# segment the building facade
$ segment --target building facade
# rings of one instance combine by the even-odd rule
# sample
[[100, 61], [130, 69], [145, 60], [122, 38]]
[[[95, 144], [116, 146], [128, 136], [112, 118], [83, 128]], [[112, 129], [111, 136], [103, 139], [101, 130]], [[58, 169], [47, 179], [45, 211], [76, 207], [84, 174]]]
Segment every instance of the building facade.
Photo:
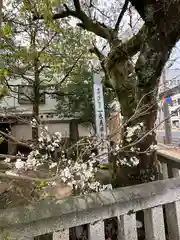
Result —
[[[167, 69], [162, 75], [160, 81], [159, 89], [159, 93], [161, 93], [168, 90], [180, 85], [180, 81], [179, 70], [177, 69]], [[180, 108], [180, 93], [177, 94], [172, 96], [170, 96], [172, 100], [171, 104], [169, 104], [169, 113], [172, 115], [170, 119], [171, 127], [172, 129], [176, 129], [180, 128], [180, 110], [176, 111], [176, 109]], [[157, 122], [158, 124], [163, 121], [164, 117], [163, 106], [163, 99], [158, 99], [159, 102], [158, 103], [159, 109], [157, 118]], [[164, 130], [164, 124], [162, 124], [158, 127], [160, 130]]]
[[[33, 105], [31, 100], [32, 92], [32, 86], [23, 84], [22, 80], [14, 80], [9, 83], [9, 94], [1, 100], [0, 105], [0, 131], [7, 133], [10, 132], [13, 137], [18, 141], [28, 141], [32, 139], [32, 127], [30, 123], [32, 119]], [[62, 114], [58, 114], [56, 108], [57, 102], [54, 93], [55, 89], [55, 85], [51, 84], [47, 84], [45, 89], [41, 90], [41, 95], [39, 107], [39, 119], [42, 124], [47, 126], [50, 133], [61, 132], [63, 138], [68, 138], [70, 134], [70, 122], [74, 119], [66, 117]], [[14, 154], [17, 149], [17, 145], [9, 141], [4, 141], [0, 146], [0, 153], [5, 154], [9, 153]], [[93, 131], [92, 127], [88, 127], [78, 123], [78, 131], [80, 137], [87, 136]]]
[[173, 96], [172, 97], [172, 103], [169, 107], [170, 114], [172, 114], [171, 119], [171, 127], [174, 128], [180, 128], [180, 110], [176, 111], [176, 109], [180, 108], [180, 93], [178, 94], [177, 94]]

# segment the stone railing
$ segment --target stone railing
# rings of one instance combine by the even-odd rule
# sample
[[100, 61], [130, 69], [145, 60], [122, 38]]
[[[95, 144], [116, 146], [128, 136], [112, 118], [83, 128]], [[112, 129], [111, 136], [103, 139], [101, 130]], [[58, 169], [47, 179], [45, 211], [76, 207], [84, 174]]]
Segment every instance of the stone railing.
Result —
[[[144, 211], [144, 219], [145, 235], [147, 240], [166, 240], [166, 232], [168, 232], [168, 239], [176, 240], [180, 240], [180, 178], [172, 178], [139, 185], [126, 187], [110, 191], [105, 191], [100, 193], [96, 193], [85, 196], [70, 197], [56, 201], [43, 201], [35, 205], [31, 205], [12, 209], [0, 210], [0, 226], [1, 230], [0, 234], [1, 240], [32, 240], [37, 236], [52, 232], [52, 240], [69, 240], [69, 228], [86, 224], [88, 225], [88, 240], [105, 240], [104, 224], [104, 220], [109, 218], [116, 217], [118, 229], [117, 230], [119, 240], [137, 240], [136, 212], [140, 211]], [[162, 213], [164, 208], [166, 214]], [[167, 224], [167, 231], [164, 229]], [[166, 224], [163, 223], [166, 218]]]
[[99, 193], [83, 196], [69, 197], [61, 200], [53, 201], [43, 201], [35, 205], [30, 205], [13, 209], [0, 210], [0, 240], [34, 240], [36, 236], [41, 236], [47, 233], [52, 233], [52, 240], [69, 240], [70, 234], [69, 229], [78, 226], [87, 225], [88, 231], [88, 240], [105, 240], [104, 221], [115, 216], [117, 224], [118, 240], [137, 240], [137, 221], [136, 223], [137, 212], [141, 211], [144, 212], [143, 226], [146, 240], [165, 240], [167, 235], [169, 240], [180, 240], [180, 179], [179, 175], [180, 163], [180, 158], [168, 155], [166, 151], [158, 150], [158, 159], [161, 163], [163, 180], [139, 185], [122, 188], [111, 191], [106, 191]]
[[[180, 142], [180, 140], [177, 136], [176, 139], [174, 136], [172, 139], [172, 144], [171, 145], [175, 146], [179, 146]], [[157, 136], [157, 140], [158, 144], [165, 144], [165, 136]]]
[[172, 178], [172, 177], [176, 177], [180, 176], [180, 154], [176, 154], [175, 150], [173, 155], [171, 155], [167, 153], [169, 151], [161, 149], [163, 150], [158, 150], [158, 160], [160, 161], [162, 168], [161, 170], [163, 174], [163, 179]]

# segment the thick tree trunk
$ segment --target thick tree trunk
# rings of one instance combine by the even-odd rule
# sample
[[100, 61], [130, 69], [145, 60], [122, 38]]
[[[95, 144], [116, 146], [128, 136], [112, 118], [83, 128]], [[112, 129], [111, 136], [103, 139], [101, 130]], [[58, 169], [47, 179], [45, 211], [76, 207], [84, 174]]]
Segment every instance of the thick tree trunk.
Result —
[[[149, 32], [149, 36], [148, 41], [144, 45], [141, 50], [140, 55], [136, 64], [136, 71], [138, 83], [137, 86], [137, 101], [143, 98], [142, 102], [144, 106], [149, 106], [150, 108], [146, 115], [143, 118], [144, 128], [145, 134], [149, 131], [154, 128], [157, 115], [157, 107], [158, 109], [157, 100], [157, 89], [159, 85], [159, 79], [164, 66], [168, 59], [172, 49], [176, 42], [176, 38], [174, 39], [171, 38], [171, 45], [170, 43], [170, 39], [166, 38], [166, 39], [162, 36], [160, 37], [158, 33]], [[140, 168], [143, 169], [151, 168], [156, 160], [155, 152], [152, 152], [152, 154], [144, 154], [140, 155]], [[156, 144], [155, 132], [151, 132], [153, 133], [149, 135], [139, 144], [141, 151], [145, 151], [149, 148], [151, 144]]]
[[38, 66], [39, 68], [39, 63], [37, 58], [35, 58], [34, 61], [34, 76], [33, 93], [33, 111], [32, 116], [35, 120], [37, 124], [34, 124], [36, 125], [32, 127], [32, 141], [33, 139], [36, 143], [38, 140], [38, 139], [39, 133], [38, 135], [39, 129], [38, 125], [39, 123], [39, 113], [40, 97], [41, 97], [40, 92], [40, 84], [39, 73]]
[[[118, 55], [119, 54], [112, 50], [109, 55], [110, 57], [108, 60], [108, 70], [113, 81], [112, 85], [116, 91], [118, 100], [119, 100], [121, 108], [121, 113], [123, 117], [123, 121], [124, 125], [121, 131], [122, 137], [121, 135], [123, 147], [124, 146], [128, 147], [127, 148], [126, 151], [130, 151], [131, 148], [126, 146], [130, 145], [135, 141], [139, 142], [132, 147], [134, 147], [141, 150], [139, 151], [144, 153], [138, 155], [139, 161], [140, 161], [139, 168], [141, 173], [143, 173], [143, 181], [148, 181], [154, 174], [154, 163], [156, 163], [156, 152], [146, 153], [149, 149], [152, 144], [156, 146], [156, 137], [154, 131], [151, 135], [146, 133], [153, 129], [156, 120], [157, 106], [156, 100], [157, 94], [156, 90], [159, 76], [153, 84], [149, 84], [149, 75], [145, 76], [144, 80], [145, 84], [141, 88], [140, 80], [140, 76], [138, 75], [137, 68], [133, 67], [128, 61], [119, 61], [112, 63], [112, 59], [116, 59], [110, 54], [113, 52]], [[126, 141], [127, 131], [127, 127], [132, 127], [138, 123], [142, 123], [143, 123], [143, 137], [142, 141], [138, 141], [141, 137], [134, 135], [131, 142]]]
[[[163, 68], [170, 55], [172, 49], [176, 42], [176, 37], [168, 39], [160, 38], [160, 35], [153, 30], [146, 33], [145, 41], [140, 50], [140, 54], [135, 66], [132, 66], [129, 62], [124, 56], [121, 62], [122, 54], [115, 50], [117, 43], [113, 46], [108, 56], [106, 65], [112, 80], [112, 87], [116, 90], [117, 96], [121, 106], [121, 113], [124, 118], [124, 122], [128, 122], [124, 127], [124, 132], [126, 131], [126, 127], [135, 125], [141, 122], [143, 123], [143, 135], [142, 141], [138, 141], [135, 147], [140, 148], [140, 152], [145, 152], [139, 155], [140, 165], [139, 163], [140, 170], [152, 169], [156, 161], [156, 152], [146, 153], [149, 149], [151, 145], [156, 145], [156, 137], [155, 132], [148, 133], [154, 128], [157, 112], [157, 90], [159, 83], [159, 79]], [[124, 144], [129, 144], [124, 140]], [[135, 135], [133, 139], [137, 139]]]
[[[39, 114], [39, 105], [35, 103], [33, 105], [33, 115], [32, 113], [33, 119], [35, 119], [38, 124]], [[33, 139], [36, 143], [38, 140], [38, 125], [37, 124], [34, 126], [32, 126], [32, 141]]]
[[73, 119], [70, 121], [69, 128], [69, 134], [70, 142], [72, 143], [76, 143], [79, 139], [79, 135], [78, 124], [77, 120]]
[[[180, 13], [180, 0], [173, 1], [163, 0], [130, 0], [131, 4], [133, 5], [144, 21], [144, 25], [138, 33], [130, 39], [123, 43], [118, 37], [118, 28], [124, 13], [120, 13], [118, 20], [114, 28], [111, 28], [88, 17], [81, 7], [80, 1], [74, 1], [74, 12], [67, 6], [63, 12], [53, 15], [53, 19], [63, 18], [69, 16], [73, 16], [80, 20], [79, 26], [107, 40], [111, 48], [107, 58], [103, 56], [103, 54], [98, 51], [94, 51], [99, 58], [105, 74], [112, 79], [111, 86], [116, 91], [121, 107], [121, 112], [125, 122], [128, 122], [125, 127], [134, 125], [137, 123], [143, 122], [143, 133], [145, 136], [136, 144], [140, 149], [140, 151], [146, 151], [151, 145], [155, 143], [155, 133], [147, 134], [154, 126], [156, 118], [157, 106], [156, 101], [157, 93], [157, 89], [159, 82], [159, 78], [163, 68], [173, 48], [180, 37], [180, 23], [179, 19]], [[148, 154], [144, 153], [140, 155], [140, 169], [151, 169], [156, 159], [154, 151], [152, 154]], [[135, 117], [134, 115], [139, 102], [141, 102], [141, 109], [149, 108], [147, 112], [143, 114], [138, 112]], [[135, 55], [138, 52], [140, 52], [135, 68], [131, 63], [131, 57]], [[37, 16], [37, 18], [43, 18], [43, 16]]]
[[110, 116], [108, 120], [108, 126], [110, 138], [110, 142], [111, 140], [115, 145], [119, 145], [121, 140], [120, 135], [121, 137], [121, 131], [120, 124], [121, 126], [120, 114], [119, 110], [117, 110], [115, 111], [111, 113], [110, 112]]

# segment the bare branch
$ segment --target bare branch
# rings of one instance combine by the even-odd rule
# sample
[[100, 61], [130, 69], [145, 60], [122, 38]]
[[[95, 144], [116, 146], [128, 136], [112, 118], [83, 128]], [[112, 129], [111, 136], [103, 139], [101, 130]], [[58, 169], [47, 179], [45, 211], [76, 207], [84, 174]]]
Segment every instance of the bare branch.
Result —
[[81, 8], [79, 0], [73, 0], [76, 11], [79, 12], [81, 11]]
[[[58, 13], [52, 15], [52, 19], [59, 19], [71, 16], [76, 18], [80, 20], [81, 22], [77, 24], [77, 25], [86, 30], [92, 32], [98, 36], [99, 36], [105, 39], [110, 43], [114, 42], [113, 41], [113, 36], [114, 29], [108, 27], [102, 23], [93, 20], [89, 17], [86, 14], [81, 8], [78, 0], [74, 0], [74, 2], [75, 10], [71, 10], [67, 5], [64, 5], [65, 10], [62, 10]], [[138, 33], [127, 41], [125, 43], [121, 44], [114, 49], [116, 51], [118, 50], [121, 58], [122, 57], [132, 56], [135, 54], [139, 51], [143, 41], [144, 41], [145, 37], [145, 27], [142, 27]], [[127, 10], [125, 9], [126, 5], [125, 5], [119, 17], [115, 28], [118, 28], [118, 26], [124, 14], [123, 11]], [[34, 20], [39, 19], [44, 19], [43, 15], [36, 15], [38, 14], [34, 15]], [[127, 4], [128, 1], [126, 0], [125, 3]]]
[[171, 112], [171, 114], [170, 114], [159, 123], [153, 128], [151, 129], [145, 134], [140, 138], [136, 140], [132, 143], [128, 144], [130, 145], [125, 146], [120, 149], [121, 151], [130, 147], [136, 146], [136, 145], [144, 140], [147, 136], [152, 134], [155, 130], [156, 129], [164, 122], [171, 118], [173, 115], [175, 113], [180, 110], [180, 107], [177, 108], [177, 109]]
[[[0, 159], [4, 159], [8, 158], [12, 160], [17, 160], [15, 159], [21, 158], [23, 160], [27, 160], [27, 157], [25, 157], [17, 155], [12, 155], [4, 154], [0, 154]], [[8, 167], [10, 165], [4, 162], [1, 162], [0, 164], [2, 164]]]
[[50, 69], [51, 68], [50, 65], [42, 65], [38, 70], [39, 73], [41, 73], [45, 68]]
[[145, 19], [146, 15], [145, 10], [148, 4], [149, 5], [154, 5], [154, 1], [152, 0], [148, 1], [138, 0], [130, 0], [131, 3], [134, 8], [135, 6], [135, 8], [139, 14], [142, 18], [143, 20], [147, 20]]
[[11, 141], [16, 143], [22, 146], [26, 147], [30, 149], [33, 149], [30, 147], [31, 146], [27, 144], [20, 141], [19, 141], [11, 135], [8, 134], [2, 131], [0, 131], [0, 135], [4, 136], [2, 137], [6, 137], [6, 138], [11, 140]]
[[106, 59], [102, 52], [96, 47], [94, 43], [93, 44], [93, 48], [90, 49], [90, 52], [95, 54], [98, 58], [100, 62], [100, 64], [104, 72], [105, 76], [105, 85], [108, 87], [112, 88], [112, 85], [110, 81], [110, 77], [107, 70], [105, 66], [105, 59]]
[[[111, 42], [112, 36], [111, 31], [112, 33], [112, 29], [108, 27], [102, 23], [98, 22], [99, 21], [94, 21], [86, 15], [86, 13], [81, 9], [79, 4], [77, 3], [80, 1], [74, 0], [75, 9], [76, 9], [75, 11], [70, 9], [65, 3], [64, 6], [65, 10], [61, 10], [59, 13], [53, 14], [52, 19], [59, 19], [71, 16], [76, 18], [80, 20], [82, 22], [77, 24], [78, 26], [82, 27], [82, 28], [94, 33], [99, 36]], [[41, 19], [45, 18], [42, 16], [44, 15], [40, 15], [33, 13], [34, 15], [34, 20]]]
[[57, 34], [57, 33], [56, 31], [48, 41], [47, 44], [46, 43], [38, 53], [38, 59], [40, 57], [41, 53], [42, 53], [46, 50], [47, 46], [48, 48], [50, 44]]
[[44, 91], [43, 93], [47, 94], [48, 95], [54, 95], [63, 97], [64, 96], [72, 96], [75, 94], [71, 93], [67, 93], [55, 91], [56, 92], [50, 92]]
[[130, 0], [125, 0], [123, 7], [119, 15], [117, 22], [116, 22], [114, 30], [117, 32], [119, 30], [119, 26], [124, 15], [128, 7], [129, 1]]
[[23, 180], [31, 181], [42, 182], [49, 182], [54, 181], [60, 179], [62, 178], [58, 175], [55, 176], [50, 178], [37, 178], [31, 177], [24, 175], [9, 175], [5, 173], [0, 173], [0, 178], [12, 179]]
[[105, 17], [109, 20], [112, 19], [108, 16], [101, 10], [93, 4], [92, 3], [92, 7], [98, 11], [101, 15]]
[[72, 71], [82, 56], [83, 55], [83, 51], [78, 57], [74, 63], [66, 74], [63, 78], [59, 84], [61, 84], [65, 81]]
[[114, 56], [114, 53], [118, 51], [119, 59], [122, 60], [128, 59], [136, 54], [140, 49], [145, 40], [146, 40], [147, 37], [146, 28], [144, 24], [143, 26], [139, 31], [137, 34], [132, 37], [127, 41], [123, 43], [121, 43], [117, 46], [115, 47], [113, 51], [112, 50], [110, 54], [109, 56], [110, 58], [110, 55], [113, 56]]
[[93, 43], [93, 48], [90, 49], [90, 52], [95, 54], [98, 58], [100, 61], [101, 62], [103, 62], [105, 59], [105, 57], [101, 51], [100, 53], [100, 51], [93, 42], [92, 45]]

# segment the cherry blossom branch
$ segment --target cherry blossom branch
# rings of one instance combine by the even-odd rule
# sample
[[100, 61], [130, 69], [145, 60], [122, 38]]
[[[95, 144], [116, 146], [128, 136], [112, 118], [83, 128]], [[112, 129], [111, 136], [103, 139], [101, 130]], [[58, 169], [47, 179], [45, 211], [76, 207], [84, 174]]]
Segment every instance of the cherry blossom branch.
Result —
[[136, 145], [146, 138], [146, 137], [154, 132], [154, 130], [158, 128], [161, 124], [169, 119], [173, 116], [173, 114], [180, 110], [180, 107], [177, 108], [177, 109], [171, 112], [171, 114], [170, 114], [165, 118], [158, 124], [153, 128], [150, 130], [139, 139], [128, 145], [121, 148], [121, 151], [130, 147], [132, 147]]
[[119, 132], [120, 134], [121, 129], [128, 124], [136, 119], [149, 113], [149, 112], [153, 107], [154, 106], [157, 104], [156, 102], [152, 105], [149, 106], [149, 104], [147, 105], [143, 105], [140, 109], [140, 106], [143, 100], [147, 95], [151, 94], [155, 91], [157, 90], [153, 90], [148, 93], [144, 94], [138, 102], [135, 110], [133, 115], [126, 121], [122, 124], [120, 126], [114, 133], [110, 134], [110, 138], [117, 134]]

